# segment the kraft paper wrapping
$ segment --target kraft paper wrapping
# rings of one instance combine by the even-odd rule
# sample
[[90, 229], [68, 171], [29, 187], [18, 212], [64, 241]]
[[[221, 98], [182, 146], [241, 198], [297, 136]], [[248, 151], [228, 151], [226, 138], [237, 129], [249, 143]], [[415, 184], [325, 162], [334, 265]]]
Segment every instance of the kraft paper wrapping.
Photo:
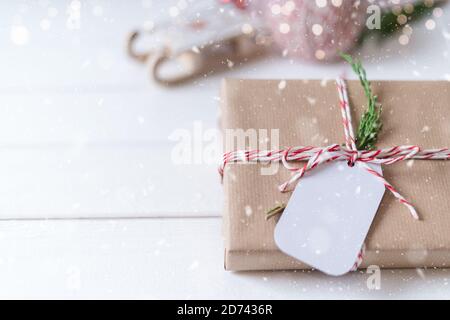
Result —
[[[383, 167], [384, 176], [415, 206], [422, 221], [413, 220], [406, 208], [387, 191], [366, 239], [366, 252], [362, 267], [376, 265], [386, 268], [413, 267], [450, 267], [450, 161], [428, 160], [406, 161]], [[247, 80], [229, 79], [224, 81], [222, 88], [222, 129], [279, 129], [279, 146], [323, 146], [345, 142], [335, 81], [299, 80], [286, 81], [286, 86], [280, 85], [280, 80]], [[223, 184], [225, 199], [223, 222], [225, 245], [225, 269], [230, 270], [257, 270], [304, 269], [309, 267], [279, 251], [274, 243], [273, 234], [277, 219], [265, 220], [265, 212], [278, 202], [287, 203], [290, 193], [280, 193], [277, 188], [279, 184], [287, 180], [290, 174], [282, 165], [274, 175], [261, 175], [260, 169], [264, 164], [244, 164], [232, 163], [225, 168]], [[417, 145], [423, 148], [450, 147], [450, 82], [372, 81], [372, 87], [383, 106], [382, 119], [384, 126], [378, 142], [379, 148], [401, 145]], [[366, 104], [366, 99], [358, 81], [348, 81], [348, 88], [355, 131]], [[267, 138], [257, 143], [271, 147], [270, 130]], [[247, 146], [250, 150], [256, 146]]]

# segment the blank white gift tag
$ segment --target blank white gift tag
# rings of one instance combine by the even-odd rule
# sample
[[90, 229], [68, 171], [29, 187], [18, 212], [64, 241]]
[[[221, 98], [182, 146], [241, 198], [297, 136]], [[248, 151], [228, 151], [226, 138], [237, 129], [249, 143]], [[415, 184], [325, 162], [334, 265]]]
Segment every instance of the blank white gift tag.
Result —
[[[380, 204], [385, 191], [385, 185], [372, 174], [363, 168], [361, 162], [352, 167], [348, 166], [346, 162], [341, 161], [322, 165], [301, 179], [294, 191], [275, 229], [275, 241], [279, 249], [285, 253], [325, 273], [336, 276], [344, 274], [351, 270], [355, 262]], [[375, 170], [381, 173], [381, 165], [369, 165]]]

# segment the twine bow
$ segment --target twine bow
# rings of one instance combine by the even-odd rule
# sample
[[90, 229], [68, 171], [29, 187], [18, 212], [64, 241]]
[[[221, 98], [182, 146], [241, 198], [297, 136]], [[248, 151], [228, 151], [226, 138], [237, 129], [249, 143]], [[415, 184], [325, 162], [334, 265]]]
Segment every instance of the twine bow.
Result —
[[[407, 200], [379, 173], [368, 166], [369, 163], [374, 164], [388, 165], [411, 159], [422, 160], [450, 160], [450, 152], [448, 148], [423, 150], [419, 147], [415, 145], [407, 145], [375, 150], [358, 150], [356, 145], [346, 85], [344, 79], [336, 79], [339, 96], [342, 119], [345, 137], [345, 147], [335, 144], [325, 147], [304, 146], [292, 147], [280, 150], [265, 151], [257, 150], [244, 151], [240, 150], [228, 152], [223, 155], [223, 161], [219, 171], [222, 177], [227, 163], [234, 162], [282, 162], [283, 166], [293, 173], [290, 179], [279, 186], [280, 192], [286, 192], [290, 186], [297, 182], [308, 172], [316, 168], [322, 164], [337, 161], [346, 161], [351, 167], [357, 162], [361, 163], [361, 166], [375, 177], [381, 181], [384, 185], [401, 203], [407, 207], [412, 217], [418, 221], [419, 216], [413, 205]], [[304, 165], [299, 168], [290, 165], [289, 162], [297, 162], [300, 161], [307, 161]]]

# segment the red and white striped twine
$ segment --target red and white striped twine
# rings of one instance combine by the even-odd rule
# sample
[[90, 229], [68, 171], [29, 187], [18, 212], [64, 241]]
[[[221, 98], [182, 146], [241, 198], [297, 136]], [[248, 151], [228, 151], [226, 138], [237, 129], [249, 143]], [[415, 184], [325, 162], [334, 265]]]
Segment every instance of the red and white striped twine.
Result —
[[[367, 163], [386, 165], [393, 164], [402, 161], [411, 159], [420, 160], [450, 160], [450, 152], [449, 148], [423, 150], [419, 147], [414, 145], [406, 146], [398, 146], [376, 150], [357, 150], [355, 140], [354, 132], [351, 119], [350, 109], [346, 85], [344, 79], [337, 79], [337, 86], [339, 94], [340, 106], [343, 122], [345, 137], [345, 147], [335, 144], [325, 147], [303, 146], [291, 147], [279, 150], [250, 150], [246, 151], [242, 150], [227, 152], [223, 155], [223, 162], [219, 169], [220, 176], [223, 176], [225, 166], [229, 163], [236, 162], [261, 162], [265, 163], [274, 162], [282, 162], [285, 168], [294, 173], [290, 179], [279, 186], [280, 192], [286, 192], [290, 186], [302, 178], [307, 172], [312, 170], [322, 164], [334, 161], [347, 161], [351, 166], [356, 162], [362, 163], [364, 168], [382, 182], [385, 186], [400, 202], [406, 206], [414, 219], [420, 219], [413, 205], [408, 201], [380, 174], [368, 166]], [[300, 161], [307, 161], [304, 165], [299, 168], [290, 165], [289, 162], [297, 162]]]

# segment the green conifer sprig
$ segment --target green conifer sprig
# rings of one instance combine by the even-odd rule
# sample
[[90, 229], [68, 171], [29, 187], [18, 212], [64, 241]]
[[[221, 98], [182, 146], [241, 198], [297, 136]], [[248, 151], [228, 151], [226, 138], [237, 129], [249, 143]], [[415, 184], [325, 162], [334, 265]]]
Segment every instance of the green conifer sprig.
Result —
[[382, 128], [381, 115], [382, 109], [381, 105], [377, 103], [377, 96], [373, 94], [370, 81], [367, 80], [366, 72], [359, 60], [353, 59], [351, 55], [341, 53], [341, 55], [351, 66], [353, 70], [358, 77], [363, 88], [367, 101], [367, 111], [363, 114], [358, 127], [356, 139], [357, 148], [360, 150], [369, 150], [374, 149], [378, 138], [378, 135]]

